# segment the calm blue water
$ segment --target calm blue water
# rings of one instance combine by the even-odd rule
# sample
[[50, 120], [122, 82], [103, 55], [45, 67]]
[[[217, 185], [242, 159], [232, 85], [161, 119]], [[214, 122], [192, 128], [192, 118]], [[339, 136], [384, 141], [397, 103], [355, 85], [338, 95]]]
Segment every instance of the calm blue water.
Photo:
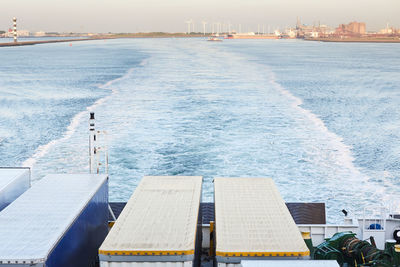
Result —
[[201, 175], [205, 178], [203, 196], [204, 201], [212, 200], [212, 178], [220, 176], [273, 177], [286, 201], [326, 201], [328, 217], [331, 222], [340, 220], [340, 209], [345, 208], [355, 212], [365, 207], [396, 198], [400, 184], [400, 50], [398, 44], [360, 44], [305, 42], [298, 40], [226, 40], [221, 43], [207, 42], [201, 39], [126, 39], [121, 40], [78, 42], [71, 47], [66, 43], [0, 49], [0, 165], [20, 165], [33, 166], [35, 181], [48, 173], [71, 172], [86, 172], [88, 168], [88, 111], [96, 111], [97, 128], [108, 131], [110, 162], [110, 198], [114, 201], [123, 201], [128, 199], [143, 175]]

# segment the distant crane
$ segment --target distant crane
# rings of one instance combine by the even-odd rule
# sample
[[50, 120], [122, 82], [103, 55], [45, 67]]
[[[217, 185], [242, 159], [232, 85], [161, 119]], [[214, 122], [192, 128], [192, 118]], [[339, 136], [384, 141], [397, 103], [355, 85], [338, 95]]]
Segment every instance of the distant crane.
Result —
[[202, 21], [203, 29], [203, 34], [206, 35], [206, 26], [207, 22], [206, 21]]

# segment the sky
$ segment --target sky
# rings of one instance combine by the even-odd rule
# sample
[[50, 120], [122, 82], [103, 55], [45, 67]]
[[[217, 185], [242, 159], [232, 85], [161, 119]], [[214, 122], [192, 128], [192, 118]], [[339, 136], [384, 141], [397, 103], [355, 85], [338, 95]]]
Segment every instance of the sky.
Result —
[[391, 26], [400, 28], [400, 0], [212, 0], [88, 0], [0, 0], [0, 30], [6, 30], [12, 26], [12, 17], [17, 17], [19, 29], [25, 29], [30, 31], [87, 32], [184, 32], [188, 30], [185, 21], [192, 19], [194, 23], [195, 31], [203, 31], [202, 21], [207, 21], [208, 32], [213, 23], [232, 24], [231, 29], [238, 29], [240, 23], [242, 31], [256, 31], [258, 26], [271, 29], [295, 26], [298, 16], [304, 24], [313, 25], [319, 23], [335, 27], [342, 23], [348, 23], [352, 21], [366, 22], [367, 31], [385, 29], [387, 22]]

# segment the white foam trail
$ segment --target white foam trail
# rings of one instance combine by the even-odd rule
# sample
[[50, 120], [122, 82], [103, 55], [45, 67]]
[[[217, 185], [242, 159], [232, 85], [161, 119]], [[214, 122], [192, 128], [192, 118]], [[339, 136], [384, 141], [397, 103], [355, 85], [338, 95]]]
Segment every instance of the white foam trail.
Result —
[[33, 155], [29, 159], [25, 160], [22, 164], [23, 167], [33, 167], [40, 158], [47, 154], [52, 147], [58, 143], [63, 142], [67, 140], [74, 134], [82, 119], [88, 112], [95, 109], [109, 99], [113, 95], [119, 91], [114, 88], [110, 88], [113, 84], [129, 77], [136, 68], [130, 68], [126, 74], [116, 79], [112, 80], [108, 82], [103, 85], [99, 86], [99, 88], [112, 90], [111, 94], [107, 96], [97, 100], [94, 104], [88, 107], [83, 111], [74, 116], [66, 131], [62, 137], [58, 139], [53, 140], [46, 144], [38, 147]]
[[271, 72], [271, 82], [282, 94], [293, 102], [292, 107], [296, 109], [303, 114], [307, 118], [327, 136], [328, 136], [338, 150], [341, 156], [341, 161], [336, 163], [344, 166], [350, 170], [355, 174], [359, 175], [360, 171], [355, 167], [354, 163], [354, 158], [352, 154], [351, 147], [343, 143], [343, 138], [332, 132], [327, 128], [325, 124], [317, 115], [306, 109], [302, 107], [303, 101], [299, 98], [295, 96], [289, 91], [282, 86], [276, 81], [275, 74]]

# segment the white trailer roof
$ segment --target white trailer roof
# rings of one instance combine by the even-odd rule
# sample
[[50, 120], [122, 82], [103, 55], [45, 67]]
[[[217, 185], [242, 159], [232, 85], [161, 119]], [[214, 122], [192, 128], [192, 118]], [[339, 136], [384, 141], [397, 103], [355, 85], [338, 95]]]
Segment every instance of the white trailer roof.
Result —
[[144, 256], [177, 255], [194, 255], [196, 230], [201, 196], [202, 177], [196, 176], [145, 176], [138, 186], [98, 251], [100, 255], [119, 255]]
[[305, 256], [309, 255], [309, 251], [293, 219], [272, 179], [266, 178], [215, 178], [214, 182], [215, 194], [216, 248], [216, 255], [221, 257], [282, 256], [292, 257]]
[[29, 169], [27, 168], [0, 168], [0, 193], [2, 189], [6, 187], [17, 178], [24, 174], [29, 173]]
[[9, 261], [25, 261], [35, 263], [39, 263], [44, 262], [49, 253], [62, 237], [69, 227], [79, 215], [96, 192], [107, 179], [107, 175], [75, 174], [61, 174], [57, 175], [48, 175], [36, 183], [29, 189], [0, 213], [0, 261], [6, 262]]
[[259, 261], [253, 260], [246, 261], [242, 260], [241, 262], [241, 266], [244, 267], [339, 267], [339, 264], [334, 260], [267, 260], [263, 260]]

